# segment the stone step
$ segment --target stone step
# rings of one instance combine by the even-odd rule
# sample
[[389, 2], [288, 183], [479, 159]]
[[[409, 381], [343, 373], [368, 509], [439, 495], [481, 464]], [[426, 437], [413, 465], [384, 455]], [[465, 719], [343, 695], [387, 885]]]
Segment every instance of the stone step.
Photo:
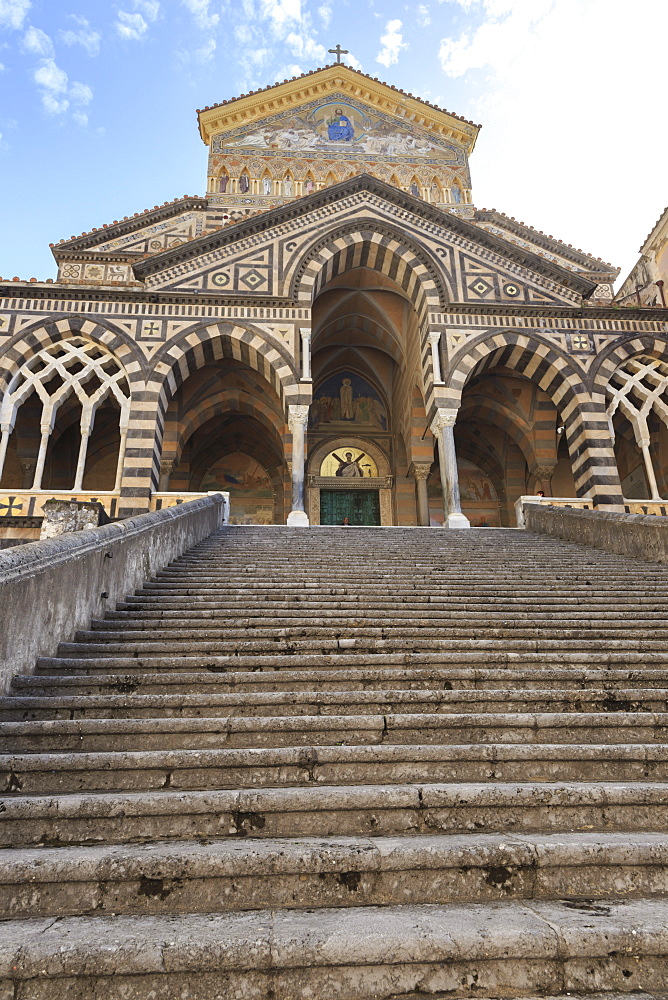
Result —
[[[531, 614], [539, 608], [552, 610], [559, 614], [564, 610], [576, 609], [593, 614], [611, 608], [611, 601], [605, 594], [593, 597], [589, 594], [576, 596], [569, 594], [554, 598], [548, 593], [542, 594], [539, 602], [525, 595], [510, 595], [497, 600], [495, 595], [480, 597], [476, 594], [463, 597], [453, 594], [439, 596], [408, 594], [396, 601], [386, 594], [370, 598], [366, 595], [352, 592], [342, 600], [340, 596], [320, 592], [307, 598], [301, 592], [286, 599], [284, 590], [268, 594], [259, 599], [237, 593], [227, 595], [224, 601], [196, 593], [190, 594], [187, 599], [158, 594], [147, 596], [129, 595], [117, 605], [118, 610], [138, 611], [181, 610], [185, 608], [201, 610], [215, 609], [223, 613], [228, 609], [287, 610], [293, 614], [298, 609], [345, 610], [352, 607], [367, 610], [385, 610], [393, 612], [411, 610], [433, 610], [457, 612], [489, 609], [502, 614], [506, 608]], [[640, 598], [628, 592], [615, 598], [614, 607], [621, 612], [666, 614], [668, 599], [657, 598], [654, 593]]]
[[5, 722], [0, 731], [0, 753], [85, 752], [141, 750], [248, 748], [269, 748], [335, 745], [432, 745], [517, 743], [536, 744], [644, 744], [663, 745], [668, 743], [668, 713], [620, 713], [491, 713], [370, 715], [212, 718], [90, 719]]
[[198, 749], [44, 753], [0, 756], [0, 793], [7, 795], [59, 794], [76, 792], [187, 789], [260, 788], [285, 785], [398, 784], [419, 782], [598, 781], [665, 781], [668, 777], [668, 746], [664, 744], [534, 744], [305, 746], [276, 749]]
[[616, 690], [596, 689], [453, 689], [447, 690], [399, 690], [294, 691], [287, 700], [284, 692], [219, 693], [208, 691], [193, 693], [132, 694], [130, 699], [126, 693], [107, 694], [34, 696], [14, 695], [0, 698], [0, 721], [19, 721], [27, 719], [130, 718], [202, 716], [210, 717], [328, 715], [426, 713], [459, 714], [463, 712], [486, 713], [557, 712], [668, 712], [668, 689], [620, 688]]
[[268, 908], [281, 909], [465, 903], [515, 899], [653, 899], [668, 890], [668, 845], [664, 833], [607, 833], [526, 834], [522, 835], [474, 834], [444, 836], [303, 838], [297, 840], [248, 838], [243, 841], [180, 841], [154, 844], [0, 850], [0, 909], [7, 919], [96, 915], [218, 913]]
[[668, 904], [660, 899], [585, 902], [513, 901], [467, 904], [248, 911], [226, 914], [48, 918], [7, 922], [0, 960], [0, 990], [20, 1000], [60, 1000], [67, 995], [83, 1000], [150, 997], [160, 1000], [186, 996], [190, 1000], [279, 997], [283, 1000], [308, 1000], [335, 997], [339, 1000], [396, 1000], [419, 991], [444, 996], [515, 996], [521, 982], [521, 995], [612, 990], [623, 992], [640, 985], [646, 991], [664, 988], [668, 965]]
[[64, 794], [57, 797], [8, 795], [3, 800], [3, 821], [0, 827], [0, 847], [45, 846], [229, 837], [384, 836], [478, 832], [570, 832], [603, 829], [610, 831], [668, 831], [668, 805], [665, 782], [567, 782], [385, 784], [219, 790], [174, 790]]
[[436, 668], [465, 669], [478, 664], [507, 668], [522, 667], [531, 670], [571, 668], [582, 671], [595, 665], [604, 670], [612, 668], [644, 672], [648, 667], [661, 668], [668, 664], [668, 651], [603, 651], [535, 653], [498, 650], [471, 650], [447, 652], [368, 652], [344, 650], [333, 653], [226, 655], [133, 656], [100, 655], [96, 647], [97, 656], [89, 657], [43, 657], [38, 660], [37, 671], [52, 674], [62, 671], [79, 675], [97, 671], [132, 672], [136, 670], [151, 672], [176, 670], [224, 672], [248, 669], [255, 671], [309, 667], [320, 672], [342, 668], [401, 666], [419, 667], [428, 665]]
[[[385, 623], [410, 624], [453, 622], [460, 624], [496, 622], [525, 623], [539, 625], [563, 622], [565, 627], [597, 628], [602, 624], [607, 628], [628, 628], [629, 622], [628, 615], [622, 615], [619, 610], [598, 610], [594, 613], [570, 608], [545, 612], [533, 610], [513, 610], [511, 615], [507, 610], [486, 608], [447, 610], [437, 607], [417, 609], [403, 607], [397, 611], [365, 609], [364, 620], [370, 626], [382, 627]], [[285, 615], [285, 610], [273, 607], [248, 610], [241, 608], [220, 607], [216, 612], [191, 608], [178, 609], [124, 610], [106, 612], [105, 619], [93, 619], [90, 624], [90, 630], [109, 630], [117, 628], [136, 630], [168, 628], [193, 628], [198, 621], [214, 622], [216, 627], [255, 626], [259, 624], [269, 624], [275, 618], [287, 625], [302, 625], [306, 612], [299, 606], [292, 606], [290, 614]], [[350, 608], [324, 608], [313, 618], [309, 608], [308, 619], [314, 624], [350, 624]], [[633, 618], [634, 626], [651, 628], [668, 624], [668, 606], [665, 611], [642, 608]]]
[[498, 624], [488, 623], [464, 624], [456, 620], [439, 621], [402, 619], [376, 624], [362, 616], [344, 619], [339, 623], [320, 623], [311, 616], [302, 616], [298, 618], [259, 624], [260, 619], [242, 621], [231, 625], [203, 626], [164, 624], [147, 628], [139, 619], [132, 630], [124, 626], [89, 629], [76, 631], [74, 638], [78, 643], [163, 642], [168, 648], [174, 642], [188, 640], [193, 642], [246, 639], [251, 633], [255, 640], [298, 637], [303, 638], [398, 638], [443, 639], [482, 638], [536, 639], [543, 636], [564, 639], [605, 640], [668, 639], [667, 622], [632, 624], [620, 622], [614, 624], [589, 622], [569, 626], [560, 619], [536, 624], [510, 619]]
[[[498, 651], [542, 654], [561, 652], [579, 653], [582, 658], [589, 652], [661, 652], [666, 650], [666, 642], [655, 639], [561, 639], [459, 638], [447, 639], [416, 636], [411, 638], [377, 639], [364, 637], [318, 638], [301, 638], [288, 636], [284, 638], [211, 640], [172, 641], [168, 647], [170, 654], [193, 655], [193, 653], [218, 655], [235, 653], [239, 655], [304, 653], [312, 655], [355, 650], [381, 653], [427, 651], [437, 652]], [[135, 641], [98, 643], [92, 642], [66, 642], [59, 644], [58, 654], [65, 657], [150, 656], [165, 656], [165, 644], [160, 642]]]
[[511, 685], [522, 690], [560, 690], [603, 689], [610, 691], [642, 685], [643, 691], [668, 689], [668, 670], [548, 668], [544, 669], [486, 668], [423, 667], [401, 668], [303, 669], [277, 668], [236, 671], [233, 663], [227, 671], [165, 670], [150, 672], [137, 668], [122, 672], [104, 671], [107, 661], [102, 659], [97, 670], [89, 674], [65, 672], [48, 674], [44, 670], [34, 675], [19, 675], [13, 678], [12, 689], [17, 695], [38, 696], [113, 694], [193, 694], [212, 691], [265, 692], [309, 692], [364, 690], [424, 690], [439, 689], [505, 690]]

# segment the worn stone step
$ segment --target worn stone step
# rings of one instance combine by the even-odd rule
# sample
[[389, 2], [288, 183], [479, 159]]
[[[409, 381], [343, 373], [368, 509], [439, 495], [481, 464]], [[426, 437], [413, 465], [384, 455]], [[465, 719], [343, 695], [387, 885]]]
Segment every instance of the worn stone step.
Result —
[[389, 745], [526, 743], [531, 744], [668, 744], [668, 713], [563, 713], [490, 713], [373, 715], [212, 718], [87, 719], [5, 722], [0, 730], [0, 752], [7, 754], [51, 752], [107, 751], [111, 745], [117, 751], [138, 750], [322, 746], [327, 745]]
[[458, 782], [452, 783], [385, 785], [343, 785], [224, 790], [174, 790], [64, 794], [57, 796], [6, 795], [2, 800], [3, 821], [0, 827], [0, 847], [71, 844], [120, 843], [177, 839], [236, 837], [365, 836], [479, 832], [567, 832], [603, 829], [610, 831], [668, 831], [668, 805], [665, 782], [551, 782], [489, 783]]
[[[173, 641], [168, 644], [169, 654], [191, 655], [195, 652], [216, 655], [235, 653], [246, 655], [266, 653], [285, 653], [326, 654], [342, 650], [378, 651], [379, 653], [427, 651], [440, 652], [491, 651], [547, 653], [552, 652], [579, 652], [583, 657], [586, 652], [626, 651], [631, 652], [661, 652], [666, 650], [666, 641], [652, 639], [553, 639], [541, 637], [533, 639], [501, 638], [433, 638], [416, 635], [409, 638], [387, 638], [346, 637], [301, 638], [289, 635], [283, 638], [212, 640]], [[85, 656], [164, 656], [166, 643], [138, 640], [123, 642], [62, 642], [58, 648], [59, 655], [68, 657]]]
[[[387, 623], [419, 623], [423, 621], [468, 623], [489, 622], [525, 622], [539, 624], [563, 621], [566, 627], [598, 627], [603, 622], [607, 628], [628, 628], [628, 617], [615, 610], [598, 610], [594, 616], [591, 612], [572, 609], [545, 611], [514, 610], [509, 616], [508, 611], [481, 607], [477, 609], [443, 610], [439, 608], [412, 610], [404, 607], [399, 611], [365, 611], [365, 620], [370, 625]], [[286, 625], [302, 623], [305, 612], [294, 606], [286, 616], [284, 610], [268, 608], [250, 610], [242, 608], [234, 609], [221, 607], [216, 613], [187, 607], [176, 610], [123, 610], [107, 612], [104, 619], [93, 619], [90, 624], [91, 630], [130, 629], [192, 628], [199, 621], [214, 622], [216, 627], [235, 627], [271, 622], [275, 617]], [[650, 628], [668, 623], [668, 612], [652, 611], [643, 608], [633, 619], [635, 628], [643, 626]], [[350, 623], [349, 609], [322, 609], [313, 623]]]
[[668, 712], [668, 689], [620, 688], [616, 690], [596, 689], [453, 689], [447, 690], [400, 690], [293, 691], [287, 699], [285, 692], [220, 693], [208, 691], [197, 693], [125, 694], [62, 695], [42, 696], [14, 695], [0, 698], [0, 720], [19, 721], [24, 719], [122, 718], [204, 716], [209, 717], [381, 714], [414, 713], [513, 712]]
[[321, 671], [352, 667], [429, 666], [457, 669], [465, 669], [478, 664], [508, 668], [521, 666], [536, 671], [545, 668], [584, 670], [595, 665], [602, 669], [618, 668], [633, 671], [653, 667], [660, 668], [668, 664], [668, 651], [628, 651], [544, 652], [539, 655], [534, 652], [509, 651], [501, 649], [427, 652], [370, 652], [342, 650], [335, 653], [299, 654], [210, 655], [115, 656], [43, 657], [38, 660], [37, 671], [51, 673], [63, 672], [83, 674], [98, 671], [194, 671], [278, 670], [308, 667]]
[[652, 744], [534, 744], [305, 746], [274, 749], [203, 749], [44, 753], [0, 756], [0, 793], [5, 794], [57, 794], [83, 791], [248, 788], [288, 785], [358, 784], [471, 781], [662, 781], [668, 779], [668, 746]]
[[48, 674], [43, 667], [39, 674], [14, 676], [11, 689], [18, 695], [39, 696], [110, 694], [189, 694], [213, 691], [309, 692], [364, 690], [470, 689], [477, 690], [507, 689], [509, 685], [522, 690], [564, 690], [597, 689], [613, 690], [641, 686], [646, 691], [653, 689], [668, 689], [668, 669], [652, 670], [579, 669], [575, 667], [520, 669], [509, 666], [498, 668], [416, 667], [375, 669], [361, 666], [340, 670], [274, 668], [237, 671], [231, 665], [228, 671], [165, 670], [150, 672], [137, 669], [127, 672], [103, 671], [106, 661], [102, 660], [97, 671], [87, 674], [65, 672]]
[[[196, 593], [189, 594], [186, 599], [158, 593], [150, 595], [129, 595], [116, 606], [120, 610], [179, 610], [190, 607], [200, 610], [254, 609], [261, 613], [264, 609], [287, 610], [292, 614], [297, 609], [342, 609], [355, 608], [388, 610], [394, 613], [407, 609], [438, 610], [497, 610], [503, 614], [506, 608], [531, 612], [539, 609], [553, 609], [559, 612], [564, 609], [590, 610], [592, 614], [611, 608], [611, 600], [605, 595], [565, 595], [553, 596], [548, 592], [540, 595], [540, 601], [526, 595], [507, 595], [497, 600], [495, 595], [480, 596], [438, 595], [411, 593], [396, 599], [387, 593], [370, 596], [366, 593], [354, 592], [344, 595], [335, 595], [324, 592], [307, 596], [300, 592], [286, 598], [284, 590], [250, 597], [237, 592], [225, 596], [224, 600]], [[642, 614], [652, 611], [665, 613], [668, 608], [668, 599], [645, 594], [641, 600], [635, 593], [615, 596], [614, 607], [625, 613], [629, 609]]]
[[663, 895], [668, 888], [668, 843], [663, 833], [603, 833], [542, 834], [478, 834], [384, 838], [343, 837], [230, 841], [180, 841], [154, 844], [0, 850], [0, 910], [7, 919], [54, 916], [140, 914], [215, 913], [268, 908], [308, 908], [472, 902], [517, 899], [649, 899]]
[[660, 899], [585, 902], [513, 901], [472, 904], [250, 911], [217, 915], [134, 916], [46, 918], [6, 923], [0, 959], [0, 989], [17, 1000], [60, 1000], [68, 994], [80, 1000], [121, 1000], [150, 996], [155, 1000], [187, 996], [189, 1000], [235, 1000], [240, 997], [304, 1000], [337, 996], [337, 1000], [392, 1000], [415, 991], [454, 996], [516, 996], [519, 982], [525, 997], [535, 990], [539, 994], [631, 989], [637, 984], [646, 990], [662, 989], [668, 976], [668, 904]]

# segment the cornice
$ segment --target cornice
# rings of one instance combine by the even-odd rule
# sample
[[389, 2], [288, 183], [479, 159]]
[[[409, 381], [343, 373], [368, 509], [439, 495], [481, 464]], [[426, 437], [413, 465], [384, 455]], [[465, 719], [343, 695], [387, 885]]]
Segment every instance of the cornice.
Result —
[[53, 247], [53, 254], [58, 264], [65, 262], [84, 260], [87, 262], [112, 263], [128, 263], [132, 264], [143, 258], [143, 253], [139, 252], [132, 252], [94, 251], [83, 249], [62, 249], [58, 247]]
[[336, 90], [344, 91], [385, 111], [447, 136], [465, 147], [468, 154], [472, 152], [481, 126], [402, 91], [377, 79], [342, 64], [334, 64], [254, 92], [197, 111], [201, 138], [207, 146], [214, 135], [292, 107], [321, 96], [325, 97]]
[[475, 221], [493, 223], [519, 237], [540, 247], [549, 252], [555, 252], [564, 258], [571, 261], [578, 266], [586, 268], [590, 271], [599, 272], [613, 276], [610, 280], [616, 279], [620, 269], [609, 263], [593, 257], [585, 252], [567, 245], [561, 241], [498, 211], [494, 209], [477, 209], [475, 215]]
[[537, 305], [503, 303], [450, 303], [443, 315], [471, 315], [495, 317], [502, 316], [516, 316], [554, 318], [575, 318], [583, 321], [590, 320], [619, 321], [668, 322], [668, 308], [646, 307], [635, 308], [612, 306], [575, 306], [543, 304]]
[[155, 224], [180, 215], [185, 212], [194, 210], [207, 211], [208, 203], [205, 197], [185, 197], [144, 212], [70, 239], [50, 245], [54, 256], [64, 250], [87, 250]]
[[316, 209], [357, 193], [367, 192], [409, 211], [413, 214], [488, 249], [513, 262], [579, 293], [585, 298], [595, 290], [596, 283], [508, 241], [457, 215], [440, 209], [367, 174], [355, 177], [296, 200], [288, 204], [270, 209], [189, 242], [154, 255], [137, 263], [134, 268], [136, 276], [141, 279], [233, 243], [244, 237], [264, 232], [283, 223], [297, 219]]

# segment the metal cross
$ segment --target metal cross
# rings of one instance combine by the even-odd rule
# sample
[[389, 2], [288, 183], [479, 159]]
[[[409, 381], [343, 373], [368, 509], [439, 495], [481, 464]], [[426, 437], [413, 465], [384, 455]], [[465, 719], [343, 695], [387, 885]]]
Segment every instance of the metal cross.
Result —
[[328, 50], [328, 52], [337, 56], [337, 64], [341, 64], [341, 54], [349, 54], [349, 50], [343, 50], [338, 42], [336, 47], [332, 49]]

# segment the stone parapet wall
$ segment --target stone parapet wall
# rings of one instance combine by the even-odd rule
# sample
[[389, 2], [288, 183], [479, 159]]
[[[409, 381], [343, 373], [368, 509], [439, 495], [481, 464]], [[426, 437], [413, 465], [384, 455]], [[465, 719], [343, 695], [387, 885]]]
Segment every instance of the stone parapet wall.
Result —
[[76, 629], [88, 626], [91, 618], [102, 616], [149, 577], [218, 528], [225, 520], [229, 509], [227, 495], [217, 494], [120, 522], [16, 547], [0, 554], [0, 689], [6, 692], [14, 674], [33, 671], [38, 655], [54, 655], [60, 642], [72, 637]]
[[623, 555], [631, 556], [653, 562], [668, 563], [668, 518], [646, 515], [613, 513], [598, 511], [569, 509], [529, 502], [524, 505], [525, 526], [529, 531], [575, 542]]

